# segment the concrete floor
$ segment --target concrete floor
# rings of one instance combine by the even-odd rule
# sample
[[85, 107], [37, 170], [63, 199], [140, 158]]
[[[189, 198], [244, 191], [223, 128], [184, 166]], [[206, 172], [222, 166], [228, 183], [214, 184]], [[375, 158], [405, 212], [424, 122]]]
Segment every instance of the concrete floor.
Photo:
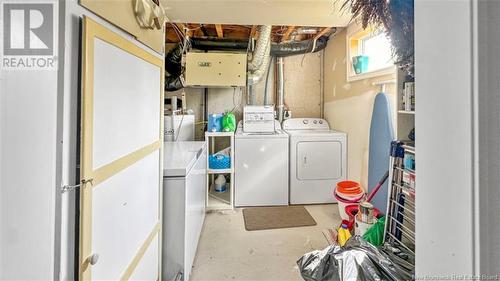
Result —
[[320, 205], [305, 206], [309, 212], [317, 222], [317, 226], [255, 231], [245, 231], [241, 208], [233, 211], [221, 211], [207, 214], [191, 276], [191, 281], [234, 280], [302, 280], [296, 262], [303, 254], [314, 250], [326, 248], [327, 243], [322, 233], [324, 229], [338, 226], [341, 220], [338, 214], [338, 208], [336, 204]]

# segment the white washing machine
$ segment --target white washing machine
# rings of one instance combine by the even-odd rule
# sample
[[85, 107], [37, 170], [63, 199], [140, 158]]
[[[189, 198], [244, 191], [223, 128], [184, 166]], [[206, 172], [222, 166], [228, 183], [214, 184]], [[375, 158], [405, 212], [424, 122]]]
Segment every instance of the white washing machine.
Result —
[[288, 182], [289, 178], [288, 171], [289, 139], [288, 134], [281, 130], [281, 126], [276, 122], [276, 130], [271, 133], [245, 133], [240, 122], [235, 135], [235, 183], [234, 187], [235, 191], [235, 206], [239, 207], [246, 206], [265, 206], [288, 205], [289, 201]]
[[333, 195], [336, 184], [340, 181], [346, 180], [347, 176], [347, 134], [339, 131], [331, 130], [327, 121], [323, 119], [315, 118], [294, 118], [283, 121], [283, 129], [290, 135], [290, 204], [308, 204], [331, 203], [335, 202]]

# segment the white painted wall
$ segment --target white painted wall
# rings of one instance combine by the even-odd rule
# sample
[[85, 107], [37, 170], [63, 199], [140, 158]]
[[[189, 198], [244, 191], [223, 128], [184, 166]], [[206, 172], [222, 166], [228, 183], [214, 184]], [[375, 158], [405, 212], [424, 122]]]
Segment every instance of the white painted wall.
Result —
[[[369, 135], [370, 133], [371, 119], [375, 97], [381, 90], [380, 86], [374, 86], [373, 82], [395, 79], [397, 75], [394, 73], [355, 81], [347, 82], [347, 71], [350, 66], [347, 56], [346, 39], [348, 30], [344, 29], [331, 37], [324, 51], [324, 116], [332, 128], [347, 133], [348, 147], [348, 179], [359, 182], [366, 190], [368, 186]], [[396, 88], [395, 84], [389, 84], [386, 89], [386, 93], [391, 103], [393, 123], [393, 127], [396, 128], [396, 120], [397, 116], [396, 105]]]
[[[53, 275], [55, 219], [55, 200], [57, 184], [56, 177], [56, 156], [57, 142], [56, 138], [57, 96], [57, 71], [3, 71], [0, 97], [1, 101], [0, 116], [0, 131], [2, 131], [2, 141], [0, 151], [1, 172], [0, 185], [0, 279], [29, 279], [33, 280], [52, 279]], [[31, 265], [27, 269], [26, 264]]]
[[[58, 230], [56, 210], [58, 198], [57, 190], [59, 183], [56, 176], [58, 172], [57, 158], [59, 147], [57, 141], [58, 95], [57, 80], [58, 74], [57, 70], [0, 70], [0, 232], [0, 280], [54, 280], [58, 257], [54, 254], [58, 248], [56, 228]], [[54, 53], [58, 53], [57, 42], [54, 43]], [[57, 23], [54, 28], [57, 35]], [[57, 9], [53, 17], [57, 17]]]
[[416, 204], [416, 277], [451, 275], [456, 274], [473, 274], [474, 255], [473, 192], [473, 124], [472, 59], [471, 6], [472, 0], [440, 1], [416, 0], [415, 5], [415, 22], [416, 90], [417, 94], [416, 107], [416, 143], [418, 174]]

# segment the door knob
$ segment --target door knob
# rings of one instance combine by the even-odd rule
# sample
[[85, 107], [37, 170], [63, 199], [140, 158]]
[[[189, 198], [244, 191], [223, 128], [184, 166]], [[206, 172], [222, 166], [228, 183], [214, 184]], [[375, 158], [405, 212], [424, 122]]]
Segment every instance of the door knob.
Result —
[[98, 262], [99, 258], [99, 254], [93, 254], [87, 258], [88, 261], [90, 265], [94, 265]]

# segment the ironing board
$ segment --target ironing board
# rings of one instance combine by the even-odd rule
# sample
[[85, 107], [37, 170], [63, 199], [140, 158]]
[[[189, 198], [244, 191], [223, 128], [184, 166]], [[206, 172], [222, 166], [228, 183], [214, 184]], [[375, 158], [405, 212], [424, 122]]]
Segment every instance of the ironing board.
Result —
[[[389, 100], [386, 94], [382, 93], [378, 93], [375, 98], [370, 128], [369, 145], [368, 191], [371, 192], [378, 182], [388, 169], [390, 157], [391, 141], [394, 140], [394, 133], [391, 114], [391, 109]], [[388, 182], [385, 182], [371, 202], [374, 206], [376, 208], [382, 212], [386, 211], [388, 191]]]

